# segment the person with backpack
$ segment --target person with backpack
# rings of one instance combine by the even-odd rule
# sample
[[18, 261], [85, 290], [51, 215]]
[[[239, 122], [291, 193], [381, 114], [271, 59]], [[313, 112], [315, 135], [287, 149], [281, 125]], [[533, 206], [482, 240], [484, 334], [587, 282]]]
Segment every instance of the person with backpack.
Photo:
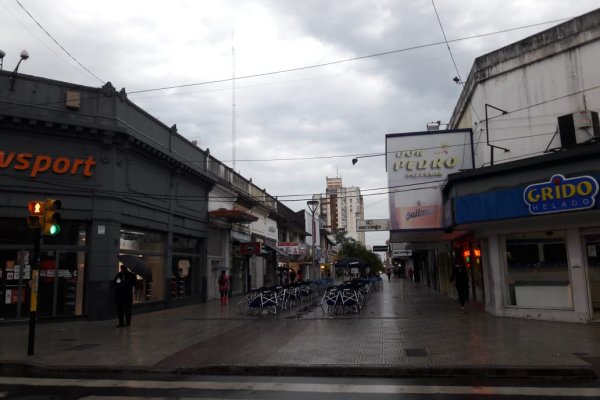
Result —
[[230, 278], [227, 274], [225, 270], [222, 270], [217, 282], [218, 284], [220, 294], [221, 306], [229, 304], [228, 303], [228, 298], [230, 287]]

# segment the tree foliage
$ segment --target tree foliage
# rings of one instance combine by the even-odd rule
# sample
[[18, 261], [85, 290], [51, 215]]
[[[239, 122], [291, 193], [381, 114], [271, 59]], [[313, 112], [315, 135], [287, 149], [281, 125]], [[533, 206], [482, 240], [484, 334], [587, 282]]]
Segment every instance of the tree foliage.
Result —
[[336, 234], [336, 239], [340, 245], [338, 252], [338, 258], [349, 257], [355, 257], [363, 260], [369, 264], [370, 270], [373, 273], [380, 273], [384, 272], [384, 267], [380, 258], [374, 253], [366, 249], [366, 247], [361, 243], [352, 238], [347, 238], [343, 232]]

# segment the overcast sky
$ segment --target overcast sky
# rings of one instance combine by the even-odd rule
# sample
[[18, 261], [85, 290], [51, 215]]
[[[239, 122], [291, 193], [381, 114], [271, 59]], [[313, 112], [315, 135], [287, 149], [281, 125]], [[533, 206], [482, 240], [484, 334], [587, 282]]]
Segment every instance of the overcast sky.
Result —
[[[109, 80], [118, 90], [124, 87], [132, 101], [169, 126], [176, 124], [180, 133], [228, 165], [236, 170], [284, 202], [293, 210], [305, 209], [310, 194], [325, 192], [326, 177], [342, 177], [344, 186], [358, 186], [364, 194], [366, 219], [388, 218], [384, 149], [385, 134], [425, 130], [427, 121], [448, 122], [462, 88], [452, 80], [458, 75], [465, 80], [476, 57], [519, 40], [598, 7], [598, 0], [434, 0], [458, 73], [451, 58], [431, 0], [309, 0], [249, 1], [59, 0], [0, 0], [0, 50], [5, 51], [4, 70], [13, 70], [24, 48], [31, 55], [18, 69], [23, 73], [96, 87]], [[367, 233], [367, 244], [383, 245], [388, 233]], [[136, 94], [131, 92], [189, 84], [198, 85]], [[233, 143], [233, 97], [235, 94], [235, 147]], [[345, 62], [341, 61], [389, 52], [394, 53]], [[377, 154], [382, 156], [363, 157], [353, 166], [352, 157]], [[548, 22], [554, 22], [521, 29], [513, 29]], [[234, 63], [236, 80], [233, 90]]]

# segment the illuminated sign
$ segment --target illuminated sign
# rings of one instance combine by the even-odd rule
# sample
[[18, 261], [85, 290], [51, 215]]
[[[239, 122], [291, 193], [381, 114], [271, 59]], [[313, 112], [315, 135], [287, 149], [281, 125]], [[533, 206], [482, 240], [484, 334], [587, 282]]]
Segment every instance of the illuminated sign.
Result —
[[23, 152], [21, 153], [0, 151], [0, 169], [11, 168], [18, 171], [29, 171], [30, 177], [36, 177], [38, 174], [50, 171], [59, 175], [65, 174], [76, 175], [81, 173], [84, 176], [88, 177], [92, 175], [92, 169], [96, 163], [93, 156], [89, 156], [84, 159], [77, 158], [73, 159], [64, 156], [54, 157], [46, 155], [35, 155], [31, 153]]
[[562, 174], [556, 174], [548, 181], [529, 185], [523, 192], [523, 199], [528, 206], [530, 214], [541, 214], [561, 212], [593, 208], [595, 204], [595, 198], [598, 193], [599, 185], [595, 178], [588, 176], [583, 176], [566, 179]]

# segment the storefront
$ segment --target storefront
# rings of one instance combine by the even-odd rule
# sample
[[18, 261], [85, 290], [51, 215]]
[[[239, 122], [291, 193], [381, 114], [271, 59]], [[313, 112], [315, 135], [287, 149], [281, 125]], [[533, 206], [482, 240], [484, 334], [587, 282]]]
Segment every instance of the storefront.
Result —
[[[600, 170], [597, 161], [600, 154], [600, 144], [595, 144], [573, 148], [557, 153], [451, 175], [444, 190], [446, 203], [452, 210], [452, 225], [446, 229], [469, 229], [473, 234], [473, 240], [458, 248], [471, 261], [474, 291], [484, 293], [486, 310], [496, 315], [577, 322], [583, 322], [600, 319], [600, 268], [599, 261], [600, 208], [598, 201]], [[476, 273], [477, 257], [482, 266], [483, 286], [479, 288], [480, 273]]]
[[[122, 262], [136, 273], [135, 306], [138, 310], [162, 308], [181, 300], [202, 299], [206, 290], [206, 253], [208, 192], [215, 182], [204, 171], [202, 161], [207, 155], [178, 134], [174, 126], [169, 128], [137, 107], [109, 84], [100, 89], [84, 87], [33, 77], [19, 76], [14, 91], [0, 93], [0, 104], [13, 104], [0, 110], [0, 190], [4, 199], [0, 204], [0, 319], [26, 318], [29, 307], [28, 289], [33, 270], [39, 269], [39, 289], [38, 312], [41, 317], [84, 316], [92, 320], [114, 317], [114, 306], [111, 282]], [[40, 264], [36, 265], [34, 253], [35, 241], [33, 230], [27, 226], [28, 201], [49, 199], [61, 200], [61, 233], [56, 237], [44, 236], [40, 243]], [[0, 72], [0, 84], [8, 85], [9, 74]], [[191, 166], [188, 159], [199, 161]]]

